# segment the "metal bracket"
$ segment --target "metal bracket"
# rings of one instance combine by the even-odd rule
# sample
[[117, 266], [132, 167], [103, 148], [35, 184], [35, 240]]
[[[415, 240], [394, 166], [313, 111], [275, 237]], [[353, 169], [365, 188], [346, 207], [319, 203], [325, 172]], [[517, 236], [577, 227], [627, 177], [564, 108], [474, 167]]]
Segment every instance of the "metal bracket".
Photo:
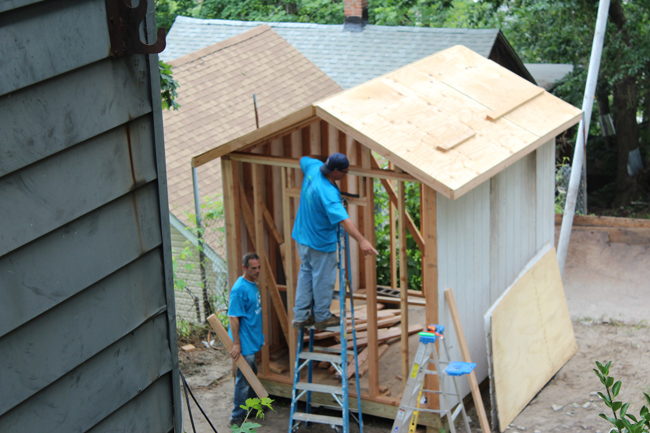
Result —
[[111, 54], [114, 56], [120, 56], [126, 54], [156, 54], [162, 52], [165, 48], [166, 44], [165, 37], [166, 30], [163, 28], [157, 28], [157, 39], [155, 43], [150, 45], [143, 43], [140, 37], [140, 24], [145, 20], [147, 12], [147, 0], [139, 0], [138, 4], [134, 9], [131, 5], [133, 0], [105, 0], [111, 46]]

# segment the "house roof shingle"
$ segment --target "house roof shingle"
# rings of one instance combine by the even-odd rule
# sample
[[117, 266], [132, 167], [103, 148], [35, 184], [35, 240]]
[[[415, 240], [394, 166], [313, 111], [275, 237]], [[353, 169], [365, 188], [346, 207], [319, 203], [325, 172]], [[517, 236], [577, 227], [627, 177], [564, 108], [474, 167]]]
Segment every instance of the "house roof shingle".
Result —
[[167, 49], [160, 55], [162, 60], [168, 61], [200, 49], [211, 44], [236, 35], [262, 24], [268, 25], [341, 86], [346, 89], [353, 87], [437, 52], [456, 45], [463, 45], [488, 59], [500, 35], [499, 29], [457, 29], [418, 27], [366, 25], [362, 32], [343, 31], [343, 25], [332, 25], [301, 23], [268, 23], [209, 19], [200, 19], [178, 16], [167, 36]]
[[[268, 26], [262, 25], [171, 61], [174, 77], [180, 84], [177, 101], [181, 104], [180, 110], [163, 112], [170, 211], [183, 222], [187, 222], [186, 212], [194, 213], [191, 157], [256, 129], [253, 97], [256, 93], [260, 126], [270, 123], [298, 109], [341, 90], [338, 85]], [[198, 168], [199, 190], [201, 197], [212, 196], [221, 191], [220, 164], [215, 162]]]

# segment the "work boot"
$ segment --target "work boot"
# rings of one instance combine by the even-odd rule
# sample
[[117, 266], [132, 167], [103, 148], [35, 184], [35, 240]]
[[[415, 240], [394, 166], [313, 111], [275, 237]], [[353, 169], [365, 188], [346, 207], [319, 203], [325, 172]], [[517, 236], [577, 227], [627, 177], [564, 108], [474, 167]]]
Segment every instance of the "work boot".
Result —
[[340, 318], [333, 314], [332, 314], [330, 318], [324, 321], [315, 322], [315, 328], [321, 330], [333, 327], [338, 327], [340, 324]]
[[314, 323], [314, 316], [309, 316], [307, 320], [301, 321], [292, 320], [292, 327], [295, 329], [301, 329], [305, 327], [310, 327], [315, 324]]

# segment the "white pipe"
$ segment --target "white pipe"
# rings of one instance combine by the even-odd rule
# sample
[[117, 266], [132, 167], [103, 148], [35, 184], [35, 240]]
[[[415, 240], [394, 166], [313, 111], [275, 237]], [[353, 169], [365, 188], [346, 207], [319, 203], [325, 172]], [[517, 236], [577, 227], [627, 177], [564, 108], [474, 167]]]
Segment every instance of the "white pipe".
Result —
[[579, 125], [577, 141], [575, 146], [570, 179], [558, 244], [558, 250], [557, 254], [561, 274], [563, 275], [574, 216], [576, 203], [581, 176], [594, 98], [601, 59], [602, 51], [606, 28], [610, 0], [600, 0], [595, 31], [582, 108], [583, 112], [583, 117]]

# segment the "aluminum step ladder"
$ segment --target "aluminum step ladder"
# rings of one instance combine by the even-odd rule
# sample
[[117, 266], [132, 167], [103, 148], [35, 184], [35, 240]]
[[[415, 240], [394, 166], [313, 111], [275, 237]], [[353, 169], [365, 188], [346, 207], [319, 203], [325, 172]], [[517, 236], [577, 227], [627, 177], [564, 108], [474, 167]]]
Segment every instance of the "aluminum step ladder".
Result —
[[[328, 328], [328, 330], [340, 329], [341, 340], [340, 349], [334, 349], [314, 346], [314, 326], [300, 329], [296, 354], [290, 418], [289, 433], [297, 431], [302, 424], [317, 423], [329, 425], [337, 431], [345, 433], [350, 433], [350, 416], [356, 420], [359, 426], [359, 432], [363, 433], [363, 427], [361, 407], [361, 397], [359, 381], [356, 334], [354, 318], [354, 306], [350, 279], [349, 236], [339, 225], [338, 231], [339, 287], [343, 294], [340, 298], [340, 322], [339, 327]], [[352, 352], [354, 361], [357, 402], [358, 411], [356, 417], [349, 409], [348, 360], [348, 335], [346, 321], [346, 302], [349, 298], [350, 305], [351, 321], [353, 347]], [[341, 409], [341, 417], [313, 414], [311, 401], [312, 393], [330, 394]], [[341, 385], [337, 386], [313, 383], [313, 362], [329, 362], [341, 376]], [[304, 412], [298, 412], [298, 402], [304, 395], [306, 399]], [[304, 351], [304, 339], [306, 329], [309, 333], [308, 349]], [[306, 368], [307, 374], [306, 382], [301, 380], [302, 371]]]
[[[430, 332], [419, 332], [420, 342], [414, 360], [413, 366], [402, 395], [402, 399], [395, 420], [391, 429], [391, 433], [411, 433], [415, 432], [419, 412], [438, 413], [441, 419], [446, 416], [451, 433], [455, 433], [454, 420], [462, 413], [466, 430], [470, 433], [469, 421], [457, 383], [457, 378], [470, 373], [476, 367], [476, 363], [456, 362], [450, 362], [448, 346], [443, 334], [445, 329], [443, 325], [430, 325], [428, 328]], [[439, 379], [439, 391], [423, 389], [426, 374], [437, 375]], [[425, 404], [427, 400], [426, 394], [440, 394], [440, 409], [430, 409], [419, 406]], [[438, 338], [443, 344], [445, 359], [441, 361], [435, 343]], [[449, 379], [453, 382], [455, 393], [446, 392], [445, 382]], [[430, 370], [426, 367], [433, 364], [436, 370]], [[453, 405], [450, 397], [455, 397]]]

